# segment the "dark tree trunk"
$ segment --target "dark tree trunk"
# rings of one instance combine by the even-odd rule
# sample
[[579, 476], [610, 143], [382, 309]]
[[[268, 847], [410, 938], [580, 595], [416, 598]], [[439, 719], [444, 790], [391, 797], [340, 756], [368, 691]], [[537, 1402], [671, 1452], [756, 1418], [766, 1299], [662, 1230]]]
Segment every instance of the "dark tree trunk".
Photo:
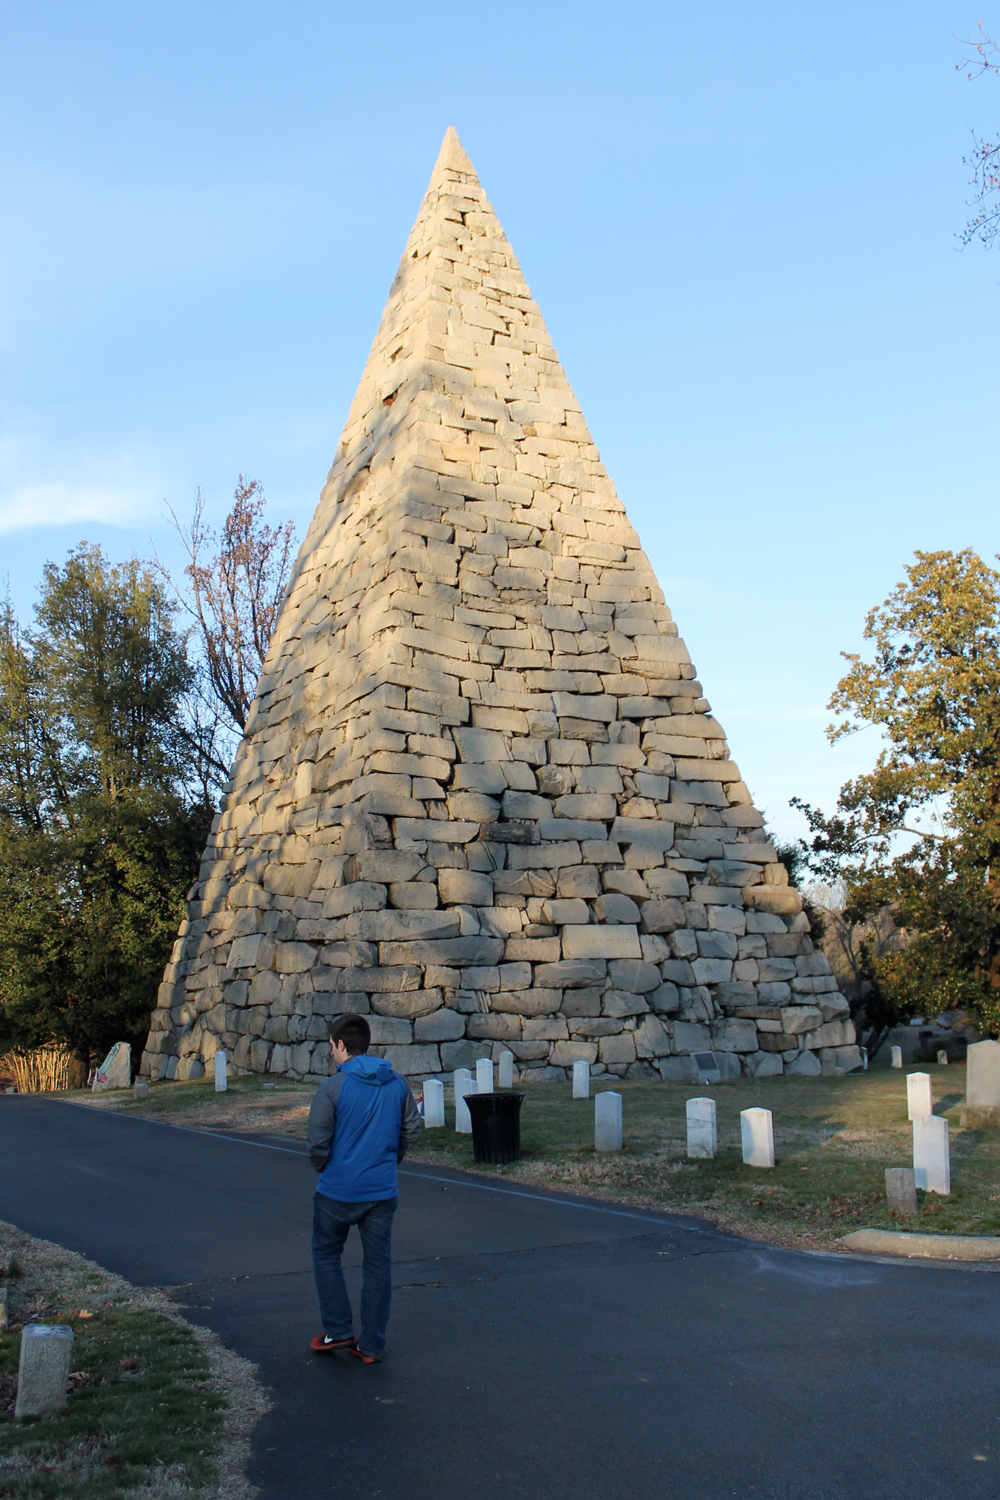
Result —
[[89, 1052], [77, 1050], [72, 1053], [69, 1064], [68, 1073], [68, 1089], [83, 1089], [86, 1085], [90, 1065]]

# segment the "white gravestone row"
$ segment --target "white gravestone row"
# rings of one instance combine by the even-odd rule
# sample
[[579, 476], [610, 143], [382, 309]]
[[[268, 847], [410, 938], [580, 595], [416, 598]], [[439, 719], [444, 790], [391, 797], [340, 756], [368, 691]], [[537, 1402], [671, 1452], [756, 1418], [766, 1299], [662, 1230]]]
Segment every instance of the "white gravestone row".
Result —
[[716, 1106], [715, 1100], [709, 1097], [691, 1098], [686, 1103], [687, 1157], [694, 1159], [711, 1159], [717, 1155], [717, 1139]]
[[424, 1112], [424, 1128], [442, 1128], [445, 1123], [444, 1094], [444, 1086], [440, 1079], [428, 1079], [425, 1083], [423, 1092]]
[[22, 1330], [15, 1415], [16, 1420], [41, 1416], [67, 1407], [67, 1388], [74, 1338], [72, 1330], [64, 1325], [46, 1325], [30, 1324]]
[[589, 1098], [590, 1090], [590, 1064], [585, 1060], [573, 1062], [572, 1077], [572, 1098]]
[[740, 1119], [743, 1160], [745, 1164], [755, 1167], [766, 1168], [773, 1168], [775, 1164], [772, 1115], [770, 1110], [757, 1107], [741, 1111]]
[[455, 1127], [457, 1133], [471, 1133], [472, 1127], [470, 1113], [464, 1097], [474, 1091], [472, 1076], [470, 1070], [465, 1068], [459, 1068], [454, 1071]]
[[599, 1151], [616, 1151], [622, 1148], [622, 1096], [616, 1092], [604, 1091], [595, 1096], [595, 1149]]

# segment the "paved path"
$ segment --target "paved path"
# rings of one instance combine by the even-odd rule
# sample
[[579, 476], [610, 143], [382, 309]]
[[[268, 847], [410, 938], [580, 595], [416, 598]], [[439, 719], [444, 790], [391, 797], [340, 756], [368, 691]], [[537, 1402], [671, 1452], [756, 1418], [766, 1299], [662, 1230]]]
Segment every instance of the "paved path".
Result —
[[344, 1356], [320, 1359], [306, 1349], [317, 1326], [308, 1241], [313, 1174], [296, 1142], [216, 1136], [37, 1098], [4, 1096], [0, 1098], [0, 1217], [87, 1254], [140, 1284], [173, 1286], [188, 1312], [257, 1364], [277, 1404], [258, 1429], [252, 1473], [264, 1500], [329, 1500], [347, 1496], [391, 1500], [782, 1500], [994, 1500], [1000, 1465], [1000, 1278], [991, 1274], [804, 1255], [751, 1246], [662, 1215], [626, 1212], [416, 1166], [402, 1178], [395, 1237], [396, 1287], [387, 1362], [367, 1369]]

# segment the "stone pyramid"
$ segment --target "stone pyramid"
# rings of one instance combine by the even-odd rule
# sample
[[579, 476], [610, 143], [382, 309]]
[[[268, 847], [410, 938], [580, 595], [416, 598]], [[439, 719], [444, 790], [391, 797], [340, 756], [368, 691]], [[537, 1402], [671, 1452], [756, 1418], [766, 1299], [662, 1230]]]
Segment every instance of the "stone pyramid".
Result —
[[312, 524], [300, 551], [226, 795], [159, 994], [141, 1070], [152, 1078], [196, 1078], [221, 1046], [239, 1069], [311, 1080], [327, 1074], [329, 1018], [348, 1009], [369, 1015], [374, 1042], [403, 1074], [426, 1077], [510, 1048], [522, 1077], [556, 1078], [580, 1058], [609, 1074], [690, 1079], [693, 1051], [714, 1049], [726, 1074], [817, 1073], [860, 1063], [847, 1008], [765, 832], [636, 535], [608, 476], [515, 257], [454, 130], [449, 129], [401, 263]]

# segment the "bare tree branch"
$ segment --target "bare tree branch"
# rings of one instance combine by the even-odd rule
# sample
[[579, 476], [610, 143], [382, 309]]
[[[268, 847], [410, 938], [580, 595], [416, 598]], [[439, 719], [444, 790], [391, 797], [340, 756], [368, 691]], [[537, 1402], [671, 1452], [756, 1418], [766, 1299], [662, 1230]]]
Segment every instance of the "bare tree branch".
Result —
[[[966, 201], [966, 206], [975, 211], [959, 237], [964, 248], [977, 238], [989, 249], [1000, 233], [1000, 141], [978, 136], [973, 130], [973, 148], [969, 156], [963, 158], [963, 163], [973, 171], [968, 183], [974, 190], [972, 198]], [[989, 74], [1000, 75], [1000, 43], [988, 33], [981, 22], [978, 26], [979, 38], [966, 39], [965, 45], [973, 49], [971, 55], [962, 58], [955, 66], [958, 71], [966, 70], [966, 77], [971, 80]]]
[[[197, 625], [212, 695], [239, 735], [243, 733], [270, 640], [284, 599], [294, 544], [293, 521], [271, 528], [264, 521], [265, 496], [260, 482], [240, 475], [234, 494], [234, 502], [218, 540], [204, 521], [204, 503], [200, 488], [197, 493], [191, 527], [186, 529], [171, 509], [169, 513], [189, 559], [184, 571], [190, 590], [183, 591], [170, 583]], [[156, 559], [161, 572], [169, 579], [168, 570]]]

